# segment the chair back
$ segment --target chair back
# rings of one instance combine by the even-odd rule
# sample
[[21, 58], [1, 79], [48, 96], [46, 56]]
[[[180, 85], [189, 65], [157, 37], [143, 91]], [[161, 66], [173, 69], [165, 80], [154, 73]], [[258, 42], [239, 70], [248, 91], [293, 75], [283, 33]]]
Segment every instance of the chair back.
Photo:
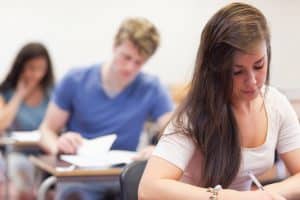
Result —
[[138, 188], [140, 180], [145, 168], [147, 161], [145, 160], [143, 161], [136, 161], [132, 163], [125, 167], [120, 176], [121, 194], [121, 199], [124, 200], [138, 200]]

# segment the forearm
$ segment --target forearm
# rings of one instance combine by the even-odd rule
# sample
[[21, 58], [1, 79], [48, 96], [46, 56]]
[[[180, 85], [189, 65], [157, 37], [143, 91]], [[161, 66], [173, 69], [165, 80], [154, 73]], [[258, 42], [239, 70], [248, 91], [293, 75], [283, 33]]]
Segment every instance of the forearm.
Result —
[[[213, 195], [206, 190], [208, 189], [204, 188], [198, 187], [187, 184], [173, 180], [158, 180], [156, 181], [152, 181], [148, 183], [141, 183], [139, 190], [139, 200], [163, 200], [167, 199], [178, 200], [184, 199], [195, 200], [202, 200], [200, 199], [206, 200]], [[237, 191], [231, 190], [221, 190], [218, 195], [219, 199], [225, 200], [246, 199], [242, 196], [242, 193]]]
[[17, 113], [19, 109], [20, 104], [22, 103], [22, 98], [18, 95], [14, 95], [10, 101], [1, 109], [0, 116], [0, 130], [4, 130], [9, 127], [15, 118]]
[[283, 181], [265, 186], [266, 189], [273, 192], [281, 194], [281, 195], [290, 200], [297, 199], [299, 199], [300, 195], [300, 189], [299, 191], [300, 181], [300, 173], [296, 174]]
[[41, 134], [41, 141], [40, 139], [41, 146], [44, 150], [45, 152], [49, 154], [56, 155], [58, 152], [57, 142], [58, 140], [58, 134], [54, 131], [49, 128], [46, 124], [42, 124], [40, 128]]

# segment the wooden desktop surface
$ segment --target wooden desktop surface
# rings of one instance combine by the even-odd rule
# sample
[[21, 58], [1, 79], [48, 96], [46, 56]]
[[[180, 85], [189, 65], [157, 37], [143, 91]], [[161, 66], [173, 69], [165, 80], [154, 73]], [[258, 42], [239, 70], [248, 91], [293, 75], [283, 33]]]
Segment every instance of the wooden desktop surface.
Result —
[[100, 176], [104, 177], [105, 176], [118, 176], [122, 173], [122, 168], [113, 168], [93, 169], [83, 169], [81, 168], [68, 171], [62, 171], [58, 170], [58, 166], [60, 168], [68, 167], [71, 165], [70, 164], [61, 160], [54, 156], [30, 156], [30, 160], [39, 168], [49, 173], [54, 176], [58, 177], [75, 177]]
[[39, 149], [41, 148], [39, 142], [23, 141], [19, 141], [12, 139], [8, 137], [0, 137], [0, 148], [1, 146], [4, 147], [2, 146], [12, 145], [13, 147], [20, 148], [34, 148]]

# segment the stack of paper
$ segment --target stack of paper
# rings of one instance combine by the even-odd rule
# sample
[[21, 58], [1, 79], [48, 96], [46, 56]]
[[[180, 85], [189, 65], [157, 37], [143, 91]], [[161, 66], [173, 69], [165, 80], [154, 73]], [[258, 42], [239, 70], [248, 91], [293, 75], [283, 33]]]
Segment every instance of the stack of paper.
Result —
[[78, 150], [76, 155], [61, 155], [61, 159], [74, 165], [78, 167], [85, 168], [95, 168], [108, 167], [114, 165], [123, 164], [127, 164], [132, 162], [132, 157], [136, 156], [136, 152], [128, 151], [124, 151], [114, 150], [110, 151], [110, 149], [117, 136], [113, 133], [112, 135], [104, 136], [89, 140], [85, 139], [82, 145]]
[[41, 135], [39, 131], [14, 131], [16, 132], [12, 132], [11, 139], [22, 142], [37, 142], [41, 139], [40, 138]]

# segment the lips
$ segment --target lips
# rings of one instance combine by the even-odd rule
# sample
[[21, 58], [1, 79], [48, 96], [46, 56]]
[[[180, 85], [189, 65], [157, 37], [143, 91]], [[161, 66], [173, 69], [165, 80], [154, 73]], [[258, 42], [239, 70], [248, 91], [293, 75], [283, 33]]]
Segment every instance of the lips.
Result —
[[255, 90], [244, 90], [243, 93], [249, 94], [253, 94], [257, 91]]
[[124, 77], [128, 77], [132, 74], [129, 72], [122, 72], [122, 76]]
[[252, 93], [256, 91], [257, 90], [247, 90], [243, 92], [249, 93]]

